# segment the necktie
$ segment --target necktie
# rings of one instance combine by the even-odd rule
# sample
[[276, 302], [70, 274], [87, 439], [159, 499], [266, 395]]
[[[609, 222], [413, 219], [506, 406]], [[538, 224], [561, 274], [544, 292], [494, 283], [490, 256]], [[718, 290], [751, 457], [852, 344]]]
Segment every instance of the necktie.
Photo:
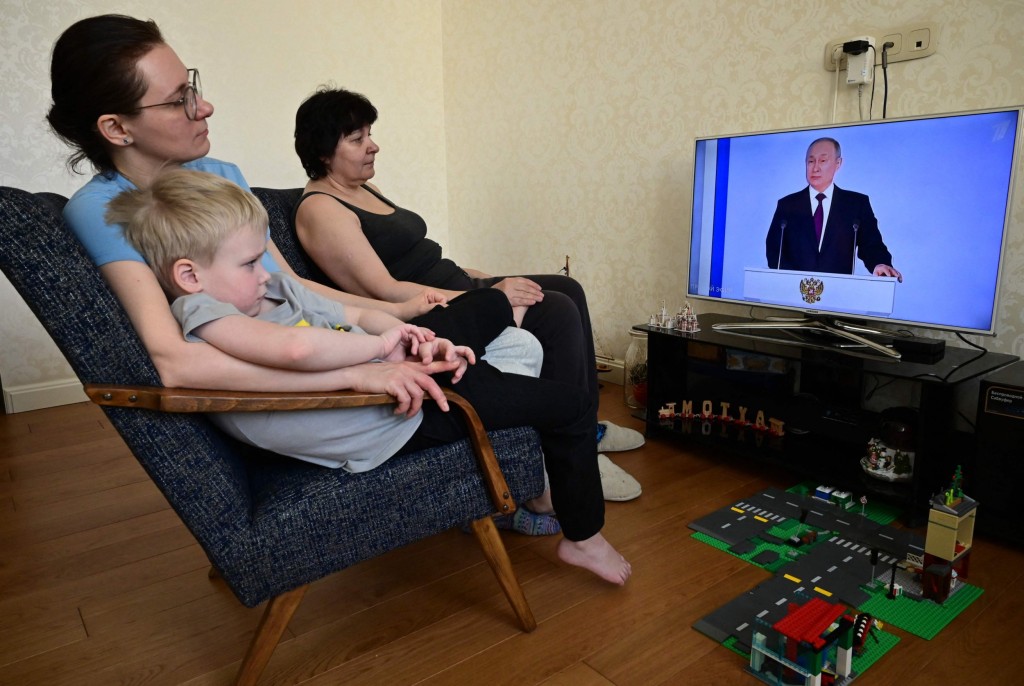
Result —
[[813, 216], [815, 228], [816, 238], [817, 242], [820, 243], [823, 227], [823, 213], [822, 200], [826, 197], [824, 193], [819, 193], [815, 196], [818, 202]]

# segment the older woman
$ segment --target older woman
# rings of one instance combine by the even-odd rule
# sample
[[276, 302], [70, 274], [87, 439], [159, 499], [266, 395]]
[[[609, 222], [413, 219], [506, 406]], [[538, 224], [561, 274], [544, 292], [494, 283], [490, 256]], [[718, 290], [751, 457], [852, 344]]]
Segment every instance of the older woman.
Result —
[[[504, 292], [520, 318], [521, 326], [535, 335], [543, 347], [544, 361], [540, 376], [572, 384], [587, 392], [597, 422], [598, 390], [592, 331], [586, 297], [580, 284], [566, 276], [548, 274], [523, 277], [495, 277], [473, 270], [464, 270], [441, 254], [441, 246], [426, 238], [427, 227], [422, 217], [393, 203], [368, 181], [375, 176], [375, 158], [379, 148], [371, 139], [371, 127], [377, 119], [377, 110], [363, 95], [342, 89], [323, 88], [303, 102], [296, 113], [295, 149], [310, 180], [294, 214], [297, 234], [304, 247], [323, 272], [346, 291], [393, 302], [415, 297], [433, 288], [452, 298], [469, 290], [492, 286]], [[627, 500], [640, 495], [640, 485], [602, 455], [600, 459], [606, 499]], [[604, 422], [597, 426], [602, 435], [598, 450], [629, 450], [644, 444], [640, 433]]]
[[[113, 14], [82, 20], [66, 29], [53, 48], [51, 67], [53, 104], [47, 118], [55, 132], [72, 147], [71, 166], [87, 160], [100, 172], [68, 201], [65, 217], [121, 301], [165, 384], [198, 388], [294, 391], [347, 389], [390, 393], [399, 400], [398, 413], [421, 418], [415, 435], [404, 448], [449, 441], [464, 431], [446, 412], [447, 402], [432, 374], [452, 371], [454, 363], [413, 361], [369, 363], [311, 372], [282, 366], [269, 367], [235, 358], [206, 343], [186, 342], [153, 271], [117, 228], [105, 222], [106, 203], [125, 189], [146, 188], [163, 168], [177, 165], [214, 173], [247, 187], [236, 166], [204, 157], [209, 149], [207, 120], [214, 108], [202, 95], [196, 70], [187, 69], [153, 23]], [[530, 504], [542, 513], [556, 506], [564, 535], [557, 548], [561, 559], [620, 585], [630, 576], [630, 566], [602, 535], [604, 512], [591, 419], [584, 394], [572, 387], [518, 374], [506, 374], [483, 361], [459, 381], [459, 390], [475, 405], [487, 429], [533, 424], [539, 431], [553, 488]], [[309, 287], [343, 303], [372, 309], [397, 308], [306, 282]], [[270, 240], [263, 260], [268, 271], [292, 272]], [[433, 306], [435, 295], [423, 294], [406, 304], [416, 309]], [[421, 409], [424, 394], [428, 394], [438, 402]], [[495, 319], [510, 321], [512, 309], [506, 305], [506, 314]], [[380, 311], [377, 320], [399, 321]]]

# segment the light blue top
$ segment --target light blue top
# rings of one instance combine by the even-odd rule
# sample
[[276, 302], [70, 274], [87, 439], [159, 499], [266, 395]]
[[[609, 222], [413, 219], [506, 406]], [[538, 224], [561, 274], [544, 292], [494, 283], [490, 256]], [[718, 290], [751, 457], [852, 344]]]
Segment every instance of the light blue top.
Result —
[[[144, 259], [125, 239], [119, 226], [107, 223], [105, 217], [109, 201], [124, 191], [137, 188], [132, 182], [118, 172], [107, 174], [97, 174], [71, 197], [63, 211], [63, 216], [96, 265], [101, 266], [112, 262], [128, 260], [145, 263]], [[183, 164], [184, 168], [212, 173], [232, 181], [249, 192], [249, 186], [237, 165], [210, 158], [203, 158]], [[265, 253], [262, 261], [265, 268], [271, 272], [279, 271], [279, 267], [270, 255]]]

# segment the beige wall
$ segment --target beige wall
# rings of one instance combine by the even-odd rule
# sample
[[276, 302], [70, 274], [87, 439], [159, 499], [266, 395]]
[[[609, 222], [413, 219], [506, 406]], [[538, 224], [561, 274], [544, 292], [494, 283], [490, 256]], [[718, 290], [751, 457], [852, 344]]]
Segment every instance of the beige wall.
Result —
[[[165, 36], [187, 65], [200, 68], [205, 94], [217, 107], [210, 123], [213, 156], [239, 163], [251, 185], [290, 187], [303, 185], [305, 177], [291, 146], [295, 107], [318, 85], [329, 82], [365, 92], [389, 117], [374, 133], [383, 150], [378, 180], [399, 199], [425, 216], [440, 241], [447, 242], [441, 23], [441, 1], [376, 0], [372, 2], [299, 0], [291, 3], [257, 0], [242, 3], [219, 0], [182, 0], [178, 2], [67, 0], [44, 4], [31, 0], [0, 0], [0, 113], [0, 184], [70, 194], [88, 178], [67, 173], [63, 166], [65, 149], [50, 132], [44, 118], [49, 102], [48, 53], [61, 31], [77, 19], [111, 11], [157, 20]], [[23, 410], [64, 397], [59, 391], [76, 380], [60, 354], [5, 278], [0, 274], [0, 375], [9, 397]]]
[[[61, 170], [62, 148], [45, 127], [48, 51], [59, 32], [77, 18], [111, 10], [156, 19], [187, 64], [201, 67], [206, 93], [218, 108], [211, 123], [213, 155], [239, 163], [253, 185], [292, 186], [303, 180], [290, 146], [292, 113], [299, 100], [325, 80], [364, 91], [382, 111], [374, 136], [382, 146], [377, 180], [388, 194], [427, 217], [432, 233], [460, 263], [496, 273], [554, 272], [571, 255], [573, 273], [587, 288], [600, 348], [621, 358], [630, 324], [643, 321], [662, 299], [673, 309], [683, 298], [693, 137], [824, 123], [832, 117], [832, 75], [820, 65], [826, 41], [925, 20], [938, 24], [937, 53], [925, 59], [891, 65], [889, 117], [1024, 103], [1024, 4], [1017, 0], [879, 0], [857, 3], [637, 0], [627, 4], [602, 0], [417, 0], [311, 2], [184, 0], [179, 3], [1, 0], [0, 42], [0, 184], [68, 193], [83, 182]], [[5, 387], [47, 383], [69, 376], [66, 366], [5, 280], [0, 282], [0, 371]], [[1024, 354], [1024, 175], [1018, 174], [1011, 241], [1007, 248], [997, 339], [976, 339], [997, 350]], [[857, 120], [856, 89], [841, 88], [837, 121]]]
[[[498, 271], [554, 271], [570, 253], [573, 273], [586, 287], [599, 339], [608, 353], [621, 358], [631, 323], [645, 322], [663, 298], [673, 311], [684, 298], [694, 137], [820, 124], [831, 122], [834, 74], [822, 68], [825, 43], [834, 38], [869, 34], [917, 21], [934, 21], [940, 30], [935, 56], [890, 65], [888, 117], [1024, 104], [1024, 4], [1018, 0], [881, 0], [850, 2], [685, 0], [481, 2], [474, 0], [445, 1], [443, 27], [451, 250], [463, 262]], [[1018, 173], [1010, 243], [1006, 252], [997, 338], [973, 338], [999, 351], [1024, 354], [1024, 174]], [[856, 89], [840, 86], [837, 122], [858, 120]], [[874, 114], [881, 116], [881, 85], [879, 81]], [[710, 304], [695, 301], [698, 314]]]

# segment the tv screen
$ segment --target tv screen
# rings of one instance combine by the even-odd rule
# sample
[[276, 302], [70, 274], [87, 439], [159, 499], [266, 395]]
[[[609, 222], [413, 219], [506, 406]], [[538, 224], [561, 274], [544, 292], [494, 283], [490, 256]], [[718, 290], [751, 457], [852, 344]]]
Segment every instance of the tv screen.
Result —
[[1022, 111], [1020, 107], [696, 139], [688, 296], [797, 310], [808, 314], [897, 323], [972, 333], [994, 333], [1001, 260], [1006, 233]]

